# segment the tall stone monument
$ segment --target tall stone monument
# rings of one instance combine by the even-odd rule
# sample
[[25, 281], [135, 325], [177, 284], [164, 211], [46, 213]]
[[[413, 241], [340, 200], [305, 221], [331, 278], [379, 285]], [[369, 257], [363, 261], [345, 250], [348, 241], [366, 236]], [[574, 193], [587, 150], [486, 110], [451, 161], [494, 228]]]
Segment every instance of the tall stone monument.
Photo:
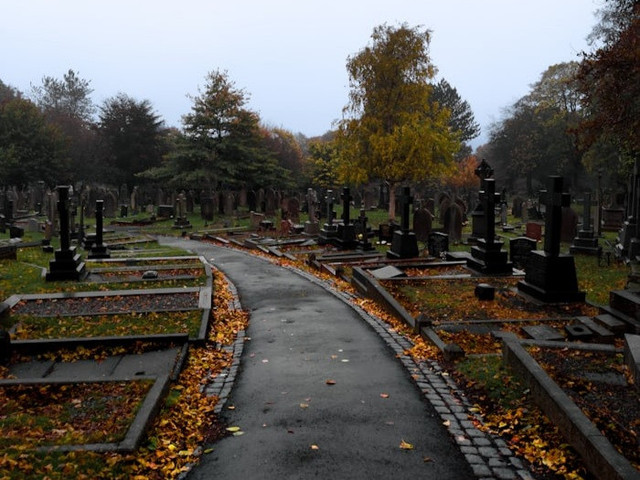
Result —
[[357, 243], [355, 227], [351, 222], [350, 211], [352, 196], [349, 187], [344, 187], [341, 196], [343, 203], [342, 223], [337, 225], [337, 233], [335, 239], [336, 246], [342, 249], [354, 249]]
[[95, 214], [96, 228], [95, 242], [91, 246], [89, 251], [88, 258], [95, 259], [110, 258], [110, 252], [103, 241], [103, 208], [104, 200], [96, 200]]
[[488, 274], [512, 274], [512, 264], [508, 260], [508, 251], [502, 250], [503, 242], [496, 239], [495, 230], [495, 213], [496, 203], [500, 203], [501, 199], [501, 195], [495, 192], [495, 180], [487, 178], [482, 180], [483, 189], [480, 193], [480, 197], [483, 213], [482, 219], [483, 225], [484, 237], [477, 239], [477, 245], [472, 247], [471, 252], [472, 257], [467, 260], [467, 265], [475, 270]]
[[320, 232], [318, 240], [318, 245], [323, 245], [328, 243], [332, 243], [335, 238], [337, 234], [337, 226], [333, 222], [335, 214], [333, 208], [335, 199], [332, 190], [327, 190], [325, 198], [327, 221], [323, 226]]
[[590, 255], [598, 256], [602, 253], [602, 248], [598, 243], [598, 239], [591, 225], [591, 195], [589, 192], [585, 192], [583, 196], [583, 212], [582, 225], [570, 247], [570, 253], [573, 254], [580, 253]]
[[526, 263], [524, 280], [518, 283], [518, 291], [543, 302], [552, 303], [560, 303], [581, 302], [585, 300], [585, 292], [579, 291], [574, 260], [574, 256], [560, 253], [560, 245], [562, 214], [562, 207], [570, 205], [570, 195], [562, 192], [563, 186], [563, 178], [559, 176], [549, 176], [549, 190], [542, 192], [546, 210], [545, 227], [544, 250], [536, 250], [531, 252]]
[[84, 279], [86, 275], [86, 267], [80, 255], [76, 251], [76, 247], [70, 245], [69, 214], [68, 195], [69, 197], [69, 186], [57, 186], [58, 196], [57, 207], [60, 224], [60, 248], [54, 252], [55, 258], [50, 260], [49, 269], [46, 275], [46, 281], [74, 280], [78, 281]]
[[410, 207], [413, 202], [413, 198], [410, 194], [410, 187], [403, 187], [400, 203], [402, 208], [401, 223], [401, 229], [393, 232], [392, 245], [390, 249], [387, 253], [387, 257], [393, 259], [415, 258], [419, 256], [419, 251], [416, 236], [414, 232], [410, 230]]

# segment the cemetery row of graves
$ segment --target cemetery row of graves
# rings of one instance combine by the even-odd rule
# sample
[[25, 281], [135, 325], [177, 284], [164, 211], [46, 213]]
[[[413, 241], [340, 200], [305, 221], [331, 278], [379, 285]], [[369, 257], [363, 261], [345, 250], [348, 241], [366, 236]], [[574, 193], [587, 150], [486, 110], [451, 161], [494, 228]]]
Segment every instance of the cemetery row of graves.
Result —
[[[396, 195], [401, 214], [399, 223], [383, 221], [386, 213], [345, 187], [319, 195], [310, 189], [304, 197], [277, 199], [276, 207], [258, 202], [244, 214], [234, 205], [232, 214], [201, 200], [199, 216], [183, 191], [175, 195], [175, 201], [132, 217], [133, 203], [105, 216], [104, 199], [96, 199], [90, 223], [74, 217], [67, 187], [56, 189], [56, 215], [41, 211], [18, 215], [5, 209], [3, 228], [24, 236], [22, 242], [8, 241], [3, 243], [3, 348], [2, 393], [24, 422], [1, 422], [8, 453], [1, 466], [9, 472], [16, 465], [39, 472], [55, 465], [89, 477], [101, 469], [156, 478], [176, 477], [200, 456], [204, 439], [222, 433], [205, 429], [225, 402], [225, 373], [239, 364], [238, 344], [248, 316], [234, 309], [223, 277], [202, 258], [159, 247], [147, 232], [180, 235], [230, 248], [240, 248], [288, 266], [312, 272], [336, 288], [349, 290], [357, 304], [373, 311], [413, 341], [413, 358], [438, 361], [463, 387], [476, 407], [470, 414], [479, 427], [500, 436], [543, 477], [637, 478], [640, 461], [638, 389], [638, 296], [636, 292], [635, 259], [638, 194], [634, 188], [629, 210], [603, 219], [587, 194], [580, 201], [581, 215], [574, 215], [560, 177], [550, 177], [547, 191], [534, 201], [515, 201], [509, 209], [490, 175], [483, 175], [476, 208], [468, 212], [465, 203], [447, 193], [418, 203], [407, 186]], [[185, 433], [186, 438], [168, 438], [169, 427]], [[118, 411], [117, 425], [99, 412]], [[90, 435], [81, 432], [88, 418], [94, 419]], [[92, 382], [105, 382], [96, 398]]]

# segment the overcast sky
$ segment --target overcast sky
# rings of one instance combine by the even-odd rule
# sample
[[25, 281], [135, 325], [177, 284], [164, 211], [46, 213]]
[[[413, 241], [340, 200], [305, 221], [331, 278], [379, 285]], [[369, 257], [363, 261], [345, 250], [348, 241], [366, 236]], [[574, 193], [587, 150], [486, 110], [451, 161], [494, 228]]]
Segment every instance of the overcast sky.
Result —
[[430, 56], [438, 71], [437, 79], [445, 78], [471, 106], [483, 134], [474, 144], [484, 142], [490, 124], [500, 118], [503, 110], [525, 94], [549, 65], [578, 59], [579, 52], [589, 49], [585, 39], [596, 22], [594, 14], [604, 0], [269, 0], [118, 0], [102, 1], [80, 0], [0, 0], [3, 21], [0, 30], [0, 80], [28, 94], [46, 75], [60, 79], [71, 68], [94, 88], [93, 100], [97, 105], [120, 92], [139, 100], [149, 100], [168, 126], [182, 127], [181, 116], [189, 112], [193, 103], [186, 95], [197, 95], [209, 71], [226, 70], [231, 81], [250, 95], [249, 108], [259, 113], [265, 124], [315, 137], [328, 131], [347, 103], [348, 85], [345, 60], [368, 44], [374, 27], [381, 24], [419, 26], [432, 30]]

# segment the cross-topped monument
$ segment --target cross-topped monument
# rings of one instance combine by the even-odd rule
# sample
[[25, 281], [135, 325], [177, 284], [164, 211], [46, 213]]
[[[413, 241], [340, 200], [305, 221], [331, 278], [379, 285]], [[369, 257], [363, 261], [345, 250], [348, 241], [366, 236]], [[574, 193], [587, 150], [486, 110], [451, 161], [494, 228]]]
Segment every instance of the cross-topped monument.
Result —
[[96, 230], [95, 241], [92, 245], [89, 252], [88, 257], [92, 259], [101, 258], [110, 258], [110, 253], [103, 241], [103, 208], [104, 200], [96, 200], [95, 212]]
[[603, 249], [598, 244], [598, 240], [591, 225], [591, 192], [585, 192], [582, 201], [583, 207], [582, 226], [577, 235], [573, 240], [570, 250], [570, 254], [581, 253], [591, 255], [599, 256]]
[[512, 274], [512, 265], [508, 260], [508, 253], [504, 250], [502, 250], [503, 242], [496, 240], [495, 231], [495, 210], [496, 204], [501, 202], [501, 195], [495, 192], [495, 179], [486, 178], [482, 180], [482, 189], [480, 192], [480, 198], [483, 211], [483, 217], [482, 217], [484, 237], [477, 239], [477, 245], [472, 247], [471, 252], [471, 258], [466, 259], [469, 267], [484, 273], [497, 274]]
[[630, 192], [627, 210], [627, 219], [624, 223], [617, 240], [616, 248], [622, 257], [633, 260], [640, 254], [640, 242], [638, 239], [638, 229], [640, 204], [640, 159], [636, 159], [634, 165], [633, 174], [631, 179], [629, 188]]
[[369, 229], [367, 224], [368, 220], [365, 209], [361, 209], [360, 214], [358, 218], [359, 224], [358, 247], [364, 251], [369, 251], [374, 248], [369, 240]]
[[419, 257], [419, 251], [416, 237], [414, 232], [410, 231], [410, 207], [413, 202], [413, 198], [410, 194], [410, 187], [403, 187], [400, 199], [400, 204], [402, 209], [401, 220], [401, 229], [393, 232], [392, 245], [390, 249], [387, 253], [387, 257], [396, 259], [407, 258]]
[[335, 214], [333, 209], [335, 197], [334, 198], [333, 190], [329, 189], [326, 193], [325, 197], [327, 220], [320, 232], [318, 239], [318, 245], [324, 245], [328, 243], [332, 243], [335, 238], [337, 234], [337, 227], [333, 223], [334, 216]]
[[55, 251], [55, 258], [50, 261], [49, 270], [46, 274], [46, 281], [71, 280], [82, 280], [86, 275], [86, 269], [85, 264], [82, 260], [80, 254], [76, 253], [76, 247], [70, 247], [69, 214], [69, 210], [68, 199], [70, 186], [57, 186], [58, 194], [57, 208], [60, 224], [60, 249]]
[[334, 242], [337, 247], [344, 249], [354, 249], [357, 244], [355, 229], [354, 225], [351, 224], [350, 215], [351, 202], [353, 198], [350, 192], [350, 188], [345, 186], [342, 191], [341, 198], [343, 202], [342, 223], [337, 226], [337, 234]]
[[563, 178], [559, 176], [549, 176], [549, 189], [543, 193], [542, 198], [546, 207], [544, 251], [532, 251], [526, 263], [525, 269], [526, 273], [525, 280], [518, 283], [518, 291], [540, 301], [555, 303], [582, 302], [585, 298], [585, 293], [578, 290], [577, 278], [573, 256], [565, 254], [560, 254], [560, 244], [562, 213], [562, 207], [570, 205], [570, 197], [567, 193], [563, 193]]

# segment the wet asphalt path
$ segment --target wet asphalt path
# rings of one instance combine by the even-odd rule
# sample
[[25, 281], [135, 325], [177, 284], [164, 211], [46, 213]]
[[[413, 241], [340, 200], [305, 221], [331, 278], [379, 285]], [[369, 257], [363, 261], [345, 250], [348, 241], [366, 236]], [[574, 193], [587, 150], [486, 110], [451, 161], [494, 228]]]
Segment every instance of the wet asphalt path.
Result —
[[[359, 479], [398, 478], [462, 480], [475, 478], [468, 464], [431, 405], [426, 401], [394, 353], [353, 309], [321, 287], [289, 270], [236, 250], [189, 240], [166, 238], [161, 243], [173, 243], [204, 256], [227, 275], [237, 288], [243, 308], [250, 310], [250, 321], [240, 371], [228, 402], [235, 410], [225, 410], [223, 420], [230, 426], [238, 426], [244, 434], [224, 438], [209, 447], [213, 448], [189, 474], [188, 480], [221, 479]], [[401, 441], [413, 444], [414, 450], [400, 449]]]

